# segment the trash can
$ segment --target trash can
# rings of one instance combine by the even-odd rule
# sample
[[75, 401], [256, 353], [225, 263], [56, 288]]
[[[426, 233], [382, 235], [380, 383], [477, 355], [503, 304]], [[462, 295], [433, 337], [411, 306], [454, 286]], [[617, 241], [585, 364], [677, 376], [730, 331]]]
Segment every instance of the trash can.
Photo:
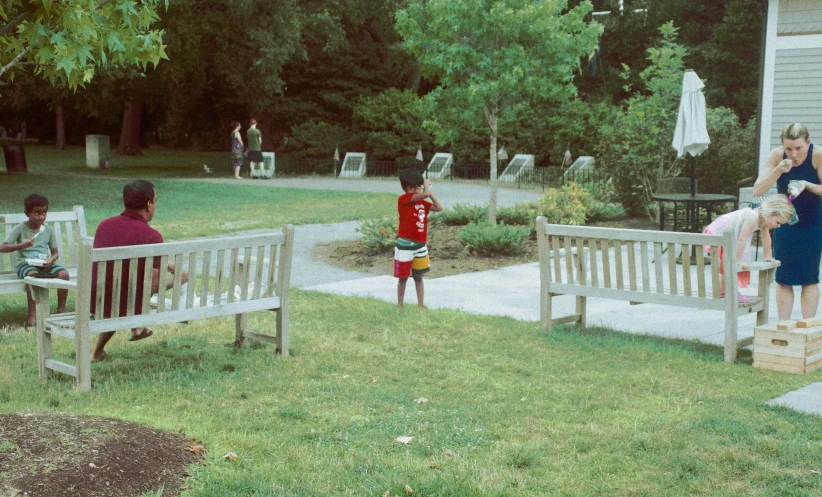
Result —
[[86, 159], [88, 168], [109, 168], [110, 152], [110, 140], [108, 135], [86, 135]]
[[6, 169], [8, 173], [27, 173], [27, 166], [25, 156], [24, 148], [22, 143], [3, 144], [3, 152], [6, 165]]
[[250, 163], [250, 178], [272, 178], [275, 171], [275, 152], [262, 152], [263, 159], [263, 163], [255, 163], [260, 168], [255, 168], [254, 163]]

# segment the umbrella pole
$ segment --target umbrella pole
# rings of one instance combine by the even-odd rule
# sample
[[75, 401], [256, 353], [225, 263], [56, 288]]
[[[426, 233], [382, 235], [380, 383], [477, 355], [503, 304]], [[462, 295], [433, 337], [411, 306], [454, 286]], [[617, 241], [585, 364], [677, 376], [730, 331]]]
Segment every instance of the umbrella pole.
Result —
[[695, 175], [694, 158], [690, 153], [688, 154], [690, 166], [690, 192], [692, 197], [695, 196]]
[[[688, 155], [690, 167], [690, 189], [691, 197], [695, 197], [695, 176], [694, 157], [689, 153]], [[689, 214], [692, 229], [693, 233], [698, 231], [698, 226], [697, 219], [699, 214], [698, 209], [696, 202], [692, 202], [690, 206], [692, 210]]]

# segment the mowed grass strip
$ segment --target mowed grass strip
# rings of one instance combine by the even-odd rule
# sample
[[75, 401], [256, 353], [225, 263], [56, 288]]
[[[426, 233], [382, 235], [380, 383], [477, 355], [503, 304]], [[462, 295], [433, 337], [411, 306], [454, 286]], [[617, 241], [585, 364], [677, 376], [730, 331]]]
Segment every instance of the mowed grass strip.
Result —
[[[183, 432], [208, 446], [208, 465], [194, 469], [187, 496], [358, 496], [405, 495], [405, 484], [422, 496], [650, 496], [675, 495], [734, 496], [814, 496], [822, 494], [822, 422], [819, 418], [764, 405], [765, 401], [818, 379], [759, 370], [744, 363], [724, 364], [720, 347], [619, 333], [603, 329], [556, 328], [552, 333], [540, 332], [537, 324], [444, 310], [423, 312], [378, 301], [294, 290], [291, 311], [291, 358], [273, 356], [273, 346], [256, 346], [237, 351], [222, 345], [233, 340], [233, 320], [228, 318], [159, 327], [151, 339], [129, 344], [126, 333], [118, 333], [108, 347], [112, 360], [93, 365], [95, 385], [92, 393], [76, 393], [68, 377], [46, 382], [37, 377], [36, 339], [32, 331], [8, 326], [0, 332], [0, 412], [55, 411], [108, 416]], [[249, 318], [251, 329], [273, 330], [275, 316], [258, 312]], [[57, 356], [72, 356], [71, 343], [57, 338], [54, 343]], [[400, 436], [414, 437], [409, 445], [393, 441]], [[239, 455], [233, 463], [222, 458], [228, 451]]]
[[[289, 223], [298, 225], [368, 219], [377, 216], [396, 215], [396, 196], [391, 194], [279, 188], [259, 185], [227, 184], [205, 181], [151, 180], [157, 189], [158, 209], [151, 223], [169, 241], [248, 230], [277, 228]], [[3, 177], [3, 194], [0, 198], [0, 213], [23, 213], [23, 199], [31, 193], [41, 194], [49, 199], [51, 211], [68, 210], [74, 205], [82, 205], [85, 210], [90, 236], [102, 219], [119, 214], [123, 210], [122, 189], [132, 179], [106, 179], [56, 173], [52, 175], [37, 174], [19, 175], [7, 175]]]

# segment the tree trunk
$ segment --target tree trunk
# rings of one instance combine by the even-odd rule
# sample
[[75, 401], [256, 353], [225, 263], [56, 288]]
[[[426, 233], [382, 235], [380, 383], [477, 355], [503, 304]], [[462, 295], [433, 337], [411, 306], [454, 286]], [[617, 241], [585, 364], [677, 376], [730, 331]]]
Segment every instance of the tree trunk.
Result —
[[139, 143], [143, 101], [143, 77], [140, 76], [133, 79], [130, 85], [128, 98], [126, 102], [122, 124], [120, 139], [117, 150], [117, 155], [142, 156]]
[[56, 127], [56, 149], [61, 150], [66, 150], [65, 121], [65, 111], [63, 102], [61, 98], [57, 103], [55, 111]]
[[421, 80], [422, 72], [420, 63], [416, 61], [414, 69], [410, 71], [406, 78], [405, 88], [411, 90], [415, 94], [417, 94]]
[[489, 126], [490, 150], [490, 184], [491, 186], [489, 204], [489, 221], [492, 225], [496, 225], [497, 189], [498, 189], [497, 166], [497, 138], [498, 108], [496, 100], [491, 106], [486, 106], [484, 110]]

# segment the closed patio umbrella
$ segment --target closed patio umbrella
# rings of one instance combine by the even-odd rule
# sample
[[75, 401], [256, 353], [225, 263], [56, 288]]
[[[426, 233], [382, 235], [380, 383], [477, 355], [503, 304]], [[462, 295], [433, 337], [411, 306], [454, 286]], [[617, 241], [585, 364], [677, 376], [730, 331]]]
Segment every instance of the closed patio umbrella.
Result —
[[705, 99], [702, 93], [703, 83], [694, 71], [689, 70], [684, 73], [682, 90], [677, 122], [672, 144], [678, 153], [678, 157], [682, 157], [687, 152], [689, 156], [691, 187], [691, 196], [695, 196], [694, 157], [700, 154], [707, 149], [710, 143], [710, 139], [707, 132]]

